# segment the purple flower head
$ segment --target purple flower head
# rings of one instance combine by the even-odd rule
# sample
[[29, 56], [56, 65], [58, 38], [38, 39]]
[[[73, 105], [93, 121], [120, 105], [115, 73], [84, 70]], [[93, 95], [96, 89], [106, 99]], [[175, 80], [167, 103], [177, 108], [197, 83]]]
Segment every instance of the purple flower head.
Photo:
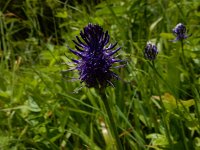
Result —
[[155, 60], [156, 56], [157, 56], [158, 52], [156, 45], [152, 44], [151, 42], [147, 42], [147, 44], [145, 48], [144, 53], [145, 58], [151, 60], [151, 61]]
[[109, 85], [112, 85], [111, 81], [114, 79], [118, 79], [118, 78], [117, 74], [116, 74], [110, 70], [113, 64], [118, 62], [122, 62], [122, 60], [118, 60], [113, 56], [116, 52], [120, 50], [120, 47], [114, 50], [113, 49], [117, 44], [118, 43], [106, 45], [108, 44], [110, 37], [108, 33], [108, 31], [104, 32], [102, 27], [98, 25], [88, 24], [80, 33], [81, 38], [77, 37], [76, 35], [76, 40], [72, 40], [74, 41], [76, 50], [74, 50], [70, 49], [70, 51], [79, 57], [81, 58], [77, 60], [72, 60], [76, 65], [76, 69], [78, 70], [79, 74], [79, 79], [86, 84], [87, 87], [105, 87]]
[[185, 25], [184, 25], [181, 23], [177, 24], [176, 26], [172, 31], [173, 33], [176, 37], [176, 39], [172, 41], [176, 41], [180, 40], [181, 41], [189, 37], [190, 36], [192, 35], [187, 35], [187, 33]]

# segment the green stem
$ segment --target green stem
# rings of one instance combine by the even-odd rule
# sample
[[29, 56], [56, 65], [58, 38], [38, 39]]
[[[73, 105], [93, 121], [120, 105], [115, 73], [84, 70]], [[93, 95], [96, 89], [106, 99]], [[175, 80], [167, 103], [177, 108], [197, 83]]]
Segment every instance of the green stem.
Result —
[[184, 44], [182, 39], [181, 42], [181, 47], [183, 58], [185, 57], [184, 52]]
[[184, 49], [184, 45], [183, 40], [181, 40], [181, 45], [182, 55], [182, 59], [181, 59], [185, 70], [186, 69], [187, 71], [186, 59], [185, 58]]
[[[184, 136], [183, 141], [184, 145], [186, 149], [187, 150], [188, 150], [187, 140], [186, 142], [185, 137], [185, 132], [183, 128], [183, 124], [181, 120], [180, 124], [182, 133], [183, 138]], [[172, 149], [172, 140], [171, 140], [169, 132], [170, 132], [168, 128], [167, 124], [165, 120], [165, 117], [164, 119], [165, 123], [166, 127], [165, 125], [166, 130], [166, 134], [169, 142], [169, 144], [171, 147]], [[151, 65], [152, 68], [159, 77], [166, 83], [167, 83], [162, 77], [159, 73], [155, 67], [154, 60]], [[177, 98], [176, 101], [177, 109], [179, 110]], [[180, 103], [183, 107], [185, 110], [186, 110], [185, 106], [180, 102]], [[160, 95], [160, 93], [159, 87], [158, 86], [158, 91]], [[162, 103], [161, 94], [160, 96], [161, 101], [161, 105]], [[184, 57], [184, 52], [183, 55]], [[183, 49], [183, 46], [182, 47]], [[184, 63], [184, 60], [183, 61]]]
[[185, 134], [185, 130], [184, 129], [182, 120], [180, 120], [180, 125], [183, 139], [183, 143], [185, 147], [186, 150], [189, 150], [186, 139], [187, 139], [186, 135]]
[[[173, 147], [172, 140], [170, 136], [170, 132], [167, 121], [166, 122], [166, 117], [162, 115], [161, 115], [163, 119], [165, 128], [166, 130], [166, 134], [170, 147], [171, 150]], [[166, 111], [162, 98], [160, 89], [159, 84], [157, 78], [155, 81], [155, 84], [157, 84], [156, 88], [159, 94], [159, 96], [162, 108], [164, 111], [165, 112]], [[151, 66], [153, 70], [154, 72], [155, 70], [155, 72], [158, 76], [159, 77], [164, 81], [165, 81], [162, 77], [158, 72], [156, 68], [155, 67], [154, 61], [152, 61], [152, 66]]]
[[172, 89], [172, 88], [165, 80], [160, 74], [155, 67], [154, 62], [153, 60], [152, 64], [149, 62], [148, 62], [150, 66], [155, 72], [158, 77], [168, 86], [171, 92], [175, 91]]
[[[156, 83], [158, 87], [156, 87], [157, 92], [158, 90], [160, 101], [161, 101], [161, 105], [165, 112], [165, 109], [163, 101], [161, 95], [161, 93], [159, 85], [157, 78], [155, 81], [155, 85]], [[158, 73], [158, 72], [155, 67], [154, 61], [152, 61], [152, 66], [153, 72], [154, 70], [156, 74], [161, 78], [163, 77]], [[163, 78], [163, 80], [164, 80], [164, 79]]]
[[110, 127], [114, 135], [116, 141], [117, 149], [119, 150], [123, 150], [123, 148], [120, 140], [118, 135], [117, 128], [116, 128], [112, 113], [110, 107], [109, 103], [108, 102], [108, 98], [107, 100], [106, 95], [104, 89], [100, 89], [100, 94], [103, 102], [106, 109], [106, 110], [109, 120]]
[[[194, 82], [195, 84], [194, 78], [195, 74], [193, 69], [191, 65], [190, 64], [186, 62], [186, 60], [184, 52], [184, 44], [182, 39], [181, 43], [182, 57], [182, 61], [185, 68], [185, 70], [187, 70], [189, 75], [190, 75], [188, 78], [190, 86], [192, 90], [193, 96], [194, 94], [195, 108], [197, 117], [199, 124], [200, 122], [200, 115], [199, 111], [198, 102], [197, 100], [199, 99], [198, 96], [199, 98], [198, 94], [199, 95], [197, 91], [198, 91], [196, 88]], [[196, 97], [198, 98], [195, 98]]]

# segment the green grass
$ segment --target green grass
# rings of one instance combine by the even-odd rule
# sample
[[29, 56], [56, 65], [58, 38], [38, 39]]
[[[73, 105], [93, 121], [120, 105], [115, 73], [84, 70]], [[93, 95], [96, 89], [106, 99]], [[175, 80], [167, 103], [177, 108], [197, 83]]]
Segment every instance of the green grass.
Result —
[[[36, 0], [1, 0], [0, 5], [0, 150], [21, 150], [25, 149], [42, 150], [57, 150], [86, 149], [97, 150], [104, 149], [111, 150], [116, 149], [115, 139], [104, 105], [97, 90], [87, 88], [77, 80], [78, 74], [75, 70], [67, 73], [68, 79], [62, 76], [61, 71], [67, 70], [73, 65], [70, 60], [74, 55], [70, 53], [67, 47], [75, 48], [72, 41], [88, 23], [98, 24], [109, 31], [111, 44], [117, 41], [122, 48], [118, 53], [120, 58], [127, 61], [127, 65], [123, 68], [114, 71], [122, 78], [114, 83], [115, 88], [109, 87], [105, 91], [123, 149], [140, 150], [200, 150], [200, 144], [200, 41], [200, 4], [198, 0], [176, 0], [170, 1], [156, 0], [101, 0], [95, 1], [79, 0], [48, 0], [44, 1]], [[184, 41], [184, 58], [182, 54], [181, 42], [169, 42], [175, 38], [171, 31], [180, 22], [184, 23], [192, 36]], [[144, 59], [143, 51], [147, 41], [151, 41], [157, 45], [159, 52], [154, 64]]]

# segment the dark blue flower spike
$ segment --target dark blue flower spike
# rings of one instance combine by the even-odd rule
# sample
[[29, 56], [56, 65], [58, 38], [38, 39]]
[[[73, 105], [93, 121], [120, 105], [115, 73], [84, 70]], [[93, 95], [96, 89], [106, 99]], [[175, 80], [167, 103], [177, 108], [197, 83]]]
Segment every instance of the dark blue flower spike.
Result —
[[[122, 60], [116, 59], [113, 55], [120, 50], [121, 47], [118, 48], [114, 50], [113, 49], [117, 44], [118, 43], [108, 45], [109, 41], [110, 37], [108, 33], [108, 31], [104, 32], [102, 27], [98, 25], [94, 25], [90, 23], [80, 33], [80, 37], [76, 36], [76, 40], [72, 40], [74, 41], [76, 50], [70, 49], [70, 51], [79, 57], [81, 58], [77, 60], [73, 59], [72, 60], [76, 65], [76, 69], [78, 70], [79, 74], [79, 79], [86, 84], [87, 87], [96, 87], [100, 88], [105, 87], [109, 85], [112, 85], [112, 80], [114, 79], [118, 79], [118, 75], [111, 71], [111, 68], [114, 63], [122, 62]], [[107, 44], [108, 46], [106, 47]]]
[[176, 26], [172, 31], [173, 33], [176, 37], [176, 39], [172, 40], [173, 42], [177, 41], [181, 41], [191, 36], [192, 35], [187, 35], [187, 31], [185, 25], [181, 23], [177, 24]]
[[144, 52], [144, 54], [145, 58], [152, 61], [155, 60], [158, 53], [158, 51], [156, 45], [152, 44], [151, 42], [147, 42]]

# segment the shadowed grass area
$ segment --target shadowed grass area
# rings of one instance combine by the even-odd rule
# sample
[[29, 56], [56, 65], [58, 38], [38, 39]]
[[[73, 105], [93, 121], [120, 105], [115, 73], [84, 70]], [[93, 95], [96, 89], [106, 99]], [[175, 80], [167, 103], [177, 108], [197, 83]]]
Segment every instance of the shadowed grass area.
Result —
[[[158, 1], [152, 0], [94, 0], [47, 0], [43, 1], [37, 0], [0, 0], [0, 150], [25, 149], [50, 150], [93, 149], [97, 150], [104, 149], [117, 149], [114, 141], [115, 137], [109, 127], [109, 119], [100, 96], [95, 89], [86, 87], [79, 80], [78, 71], [69, 71], [63, 74], [61, 72], [75, 67], [71, 60], [74, 56], [67, 47], [74, 48], [73, 40], [88, 23], [99, 24], [109, 32], [112, 43], [116, 42], [123, 48], [118, 52], [119, 58], [127, 62], [125, 67], [112, 70], [119, 75], [120, 79], [114, 82], [115, 88], [108, 87], [105, 92], [123, 149], [140, 150], [159, 150], [163, 149], [174, 150], [200, 150], [200, 59], [200, 3], [196, 0], [178, 0], [168, 1], [162, 0]], [[171, 31], [178, 23], [183, 23], [186, 27], [188, 35], [193, 35], [182, 41], [170, 42], [176, 38]], [[148, 40], [156, 45], [159, 52], [154, 62], [145, 59], [143, 52]]]

